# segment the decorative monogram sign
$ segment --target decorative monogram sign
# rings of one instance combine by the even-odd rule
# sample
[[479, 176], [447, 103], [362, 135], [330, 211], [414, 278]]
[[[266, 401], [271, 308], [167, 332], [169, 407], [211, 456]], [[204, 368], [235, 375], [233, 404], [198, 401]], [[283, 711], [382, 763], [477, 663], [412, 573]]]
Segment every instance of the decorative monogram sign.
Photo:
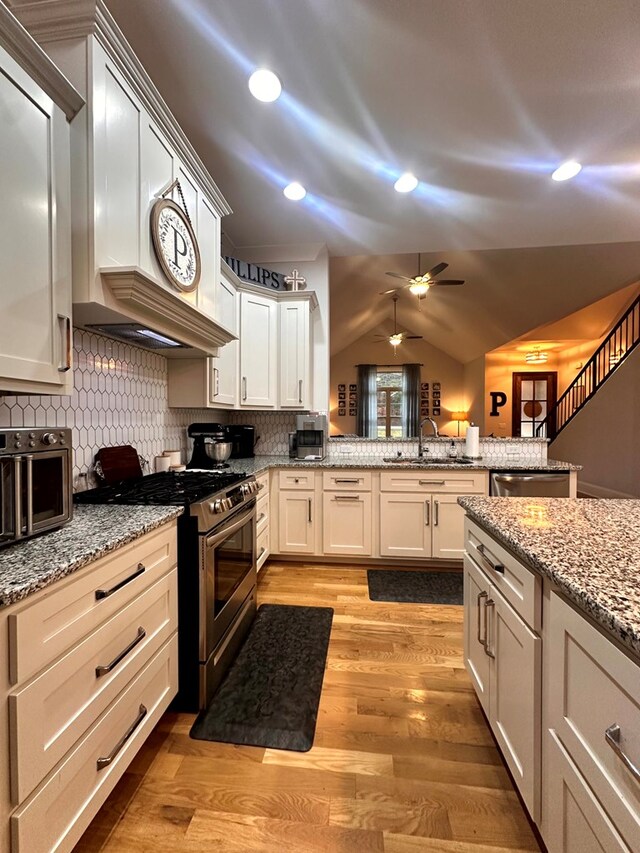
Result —
[[[197, 288], [201, 273], [201, 261], [198, 243], [187, 212], [172, 200], [162, 197], [154, 203], [151, 213], [151, 229], [154, 249], [159, 262], [167, 278], [182, 292], [191, 292]], [[184, 200], [179, 185], [176, 181], [164, 194], [168, 194], [176, 184], [184, 206]]]
[[224, 260], [241, 280], [266, 287], [273, 290], [285, 290], [285, 279], [283, 274], [263, 268], [255, 264], [225, 256]]

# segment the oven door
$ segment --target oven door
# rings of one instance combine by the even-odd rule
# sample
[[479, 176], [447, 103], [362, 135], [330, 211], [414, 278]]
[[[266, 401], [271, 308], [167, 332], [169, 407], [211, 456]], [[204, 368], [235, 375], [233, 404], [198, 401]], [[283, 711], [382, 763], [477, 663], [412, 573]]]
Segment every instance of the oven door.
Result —
[[201, 576], [200, 615], [200, 661], [206, 662], [238, 614], [243, 603], [256, 583], [256, 505], [253, 499], [249, 504], [244, 506], [234, 515], [227, 519], [216, 529], [204, 538], [204, 550]]

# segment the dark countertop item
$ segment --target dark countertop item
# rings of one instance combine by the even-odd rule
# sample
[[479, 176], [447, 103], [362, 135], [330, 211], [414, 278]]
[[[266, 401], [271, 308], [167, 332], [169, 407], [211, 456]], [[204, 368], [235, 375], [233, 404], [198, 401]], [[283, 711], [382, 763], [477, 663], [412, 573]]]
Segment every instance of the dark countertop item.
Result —
[[12, 604], [43, 588], [169, 521], [179, 516], [183, 511], [182, 507], [166, 506], [75, 506], [72, 522], [57, 530], [0, 549], [0, 606]]
[[567, 597], [628, 648], [640, 656], [640, 500], [548, 498], [492, 498], [460, 497], [458, 502], [472, 518], [529, 566], [552, 580]]

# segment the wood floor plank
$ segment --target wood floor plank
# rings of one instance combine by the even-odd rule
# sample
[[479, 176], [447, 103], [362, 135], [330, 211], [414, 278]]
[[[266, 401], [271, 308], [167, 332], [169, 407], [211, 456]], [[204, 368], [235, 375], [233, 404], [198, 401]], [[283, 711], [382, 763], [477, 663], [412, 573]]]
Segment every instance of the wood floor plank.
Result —
[[334, 607], [334, 617], [313, 748], [307, 754], [194, 740], [189, 737], [195, 714], [166, 713], [78, 844], [75, 853], [362, 853], [502, 853], [519, 850], [538, 851], [536, 841], [484, 719], [462, 660], [462, 607], [369, 602], [365, 568], [286, 563], [268, 564], [259, 575], [259, 601]]

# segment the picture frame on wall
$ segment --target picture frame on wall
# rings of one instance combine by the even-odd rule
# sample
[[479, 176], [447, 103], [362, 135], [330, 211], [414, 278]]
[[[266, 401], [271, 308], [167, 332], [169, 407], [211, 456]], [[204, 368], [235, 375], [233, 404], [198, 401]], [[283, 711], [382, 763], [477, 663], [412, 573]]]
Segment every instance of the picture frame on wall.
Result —
[[350, 404], [355, 404], [357, 401], [357, 394], [353, 392], [349, 392], [349, 400]]
[[357, 384], [350, 384], [349, 387], [349, 391], [352, 392], [357, 392]]
[[429, 416], [429, 407], [427, 406], [421, 406], [420, 411], [421, 416]]
[[355, 407], [350, 407], [349, 410], [349, 416], [355, 416], [357, 415], [357, 411]]
[[424, 382], [422, 383], [421, 384], [421, 391], [428, 391], [429, 389], [429, 384], [428, 382]]
[[346, 392], [344, 391], [339, 391], [338, 394], [338, 400], [341, 401], [342, 401], [346, 400]]
[[432, 410], [432, 415], [436, 417], [440, 416], [441, 412], [441, 410], [439, 406], [438, 407], [434, 407]]
[[434, 390], [432, 395], [434, 399], [439, 399], [441, 395], [441, 393], [440, 391], [436, 391]]
[[429, 392], [427, 391], [421, 391], [421, 400], [428, 400], [429, 398]]
[[346, 414], [346, 409], [344, 408], [338, 408], [338, 416], [340, 417], [344, 417]]
[[433, 391], [440, 391], [441, 389], [441, 383], [439, 382], [434, 382], [432, 387], [433, 389]]
[[345, 392], [346, 390], [346, 384], [338, 384], [338, 392]]

